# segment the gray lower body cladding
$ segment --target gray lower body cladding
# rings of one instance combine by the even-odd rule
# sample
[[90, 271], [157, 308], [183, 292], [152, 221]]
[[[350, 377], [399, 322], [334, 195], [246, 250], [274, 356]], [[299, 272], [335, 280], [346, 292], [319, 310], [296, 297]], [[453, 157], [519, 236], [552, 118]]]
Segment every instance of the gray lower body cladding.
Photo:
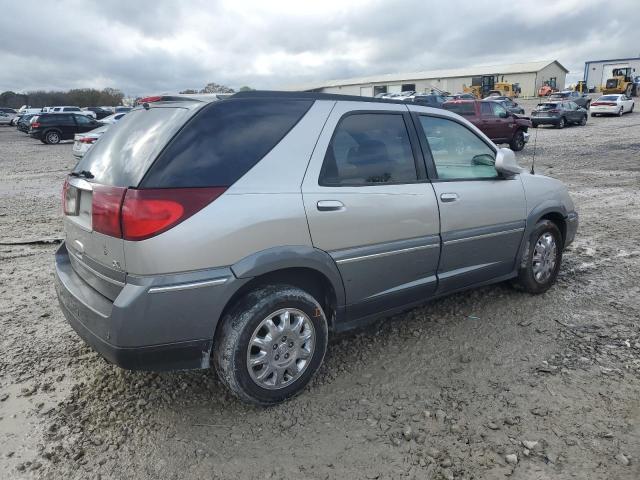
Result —
[[213, 336], [222, 310], [231, 296], [246, 280], [237, 280], [229, 268], [224, 268], [164, 276], [144, 277], [128, 277], [125, 286], [114, 301], [102, 295], [82, 279], [72, 267], [66, 246], [64, 242], [55, 254], [56, 289], [62, 310], [70, 324], [82, 339], [107, 360], [123, 368], [135, 370], [166, 370], [204, 368], [208, 367]]

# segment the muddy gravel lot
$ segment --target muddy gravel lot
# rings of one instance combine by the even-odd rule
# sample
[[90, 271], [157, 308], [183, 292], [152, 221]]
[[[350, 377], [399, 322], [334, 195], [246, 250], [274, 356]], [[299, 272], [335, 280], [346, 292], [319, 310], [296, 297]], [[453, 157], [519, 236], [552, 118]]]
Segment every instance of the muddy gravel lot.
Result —
[[558, 284], [545, 294], [535, 297], [501, 284], [451, 296], [380, 322], [367, 330], [332, 339], [323, 368], [303, 394], [285, 404], [268, 409], [248, 407], [229, 395], [211, 371], [154, 374], [129, 372], [110, 365], [84, 345], [68, 325], [58, 307], [53, 284], [53, 240], [61, 237], [60, 191], [64, 176], [74, 164], [70, 143], [48, 147], [9, 127], [0, 127], [0, 479], [216, 479], [237, 478], [384, 479], [399, 478], [436, 479], [639, 479], [640, 469], [640, 112], [617, 118], [591, 118], [585, 127], [533, 129], [531, 142], [518, 156], [521, 165], [530, 166], [535, 135], [537, 173], [554, 176], [568, 184], [582, 221], [575, 243], [566, 251]]

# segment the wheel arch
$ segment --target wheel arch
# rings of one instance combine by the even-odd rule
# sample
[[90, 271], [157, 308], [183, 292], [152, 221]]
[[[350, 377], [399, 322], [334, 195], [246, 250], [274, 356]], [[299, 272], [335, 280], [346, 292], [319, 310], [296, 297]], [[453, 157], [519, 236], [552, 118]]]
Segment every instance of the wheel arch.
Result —
[[345, 302], [345, 293], [341, 275], [334, 261], [329, 254], [321, 250], [308, 246], [290, 246], [288, 247], [276, 247], [258, 252], [245, 258], [231, 266], [231, 270], [238, 279], [244, 280], [227, 300], [220, 314], [214, 333], [214, 342], [226, 313], [238, 300], [247, 293], [262, 286], [277, 283], [288, 284], [302, 289], [313, 295], [324, 309], [330, 329], [334, 326], [336, 318]]

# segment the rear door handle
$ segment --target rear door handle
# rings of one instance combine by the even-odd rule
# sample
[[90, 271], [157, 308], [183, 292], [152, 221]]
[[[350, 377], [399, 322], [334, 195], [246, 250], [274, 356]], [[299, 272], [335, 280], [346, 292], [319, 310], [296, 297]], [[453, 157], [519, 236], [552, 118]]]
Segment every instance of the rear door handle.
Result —
[[457, 193], [442, 193], [440, 196], [441, 201], [445, 203], [457, 201], [459, 197]]
[[341, 211], [345, 209], [345, 207], [343, 203], [339, 201], [333, 200], [322, 200], [317, 202], [317, 211]]

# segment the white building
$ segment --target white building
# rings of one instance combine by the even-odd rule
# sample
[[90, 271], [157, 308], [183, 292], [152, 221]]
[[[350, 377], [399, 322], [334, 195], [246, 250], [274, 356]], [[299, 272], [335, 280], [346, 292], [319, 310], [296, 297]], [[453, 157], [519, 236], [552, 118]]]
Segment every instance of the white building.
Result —
[[606, 84], [606, 80], [612, 77], [612, 72], [614, 68], [623, 68], [630, 67], [635, 70], [632, 76], [640, 75], [640, 57], [628, 58], [590, 61], [585, 62], [584, 78], [588, 87], [595, 87], [599, 89]]
[[420, 92], [430, 92], [433, 87], [452, 93], [462, 92], [465, 86], [471, 86], [475, 77], [489, 76], [493, 75], [497, 77], [496, 81], [512, 83], [519, 83], [522, 91], [522, 96], [535, 96], [540, 88], [546, 81], [560, 89], [564, 88], [568, 70], [556, 60], [503, 65], [483, 66], [446, 70], [424, 71], [420, 72], [376, 75], [365, 77], [319, 82], [298, 86], [289, 90], [314, 91], [319, 92], [366, 96], [374, 96], [380, 93], [391, 93], [412, 90]]

